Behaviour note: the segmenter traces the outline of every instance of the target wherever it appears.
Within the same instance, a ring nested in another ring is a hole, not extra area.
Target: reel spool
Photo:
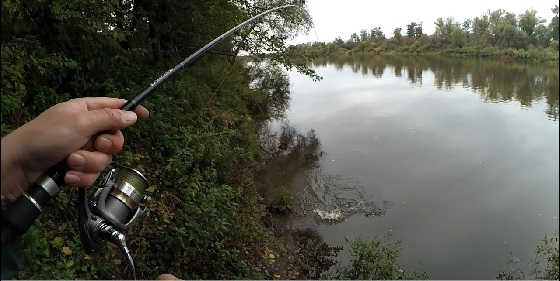
[[[134,262],[126,243],[126,237],[122,232],[126,230],[142,216],[145,210],[144,204],[147,198],[144,194],[146,189],[149,185],[148,181],[139,171],[126,167],[120,166],[110,170],[102,179],[97,189],[89,201],[84,190],[80,189],[79,227],[82,243],[86,252],[90,254],[97,252],[104,242],[108,241],[118,246],[127,259],[128,262],[131,267],[135,280],[136,276]]]

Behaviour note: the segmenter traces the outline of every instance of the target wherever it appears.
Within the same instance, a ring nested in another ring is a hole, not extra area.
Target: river
[[[376,58],[315,62],[312,67],[323,79],[318,83],[296,72],[289,72],[291,98],[286,120],[301,132],[314,129],[320,141],[322,154],[315,169],[308,169],[289,179],[290,189],[296,191],[308,182],[310,174],[319,172],[360,188],[362,196],[383,210],[373,215],[355,214],[335,223],[326,223],[312,214],[290,218],[290,227],[315,229],[328,244],[345,246],[345,237],[366,239],[391,234],[393,239],[401,241],[401,263],[414,270],[425,271],[434,279],[494,279],[499,271],[504,270],[511,255],[518,257],[524,263],[530,260],[539,241],[547,234],[557,233],[559,205],[559,127],[558,118],[559,76],[557,67],[495,62],[486,60],[416,57],[376,57]],[[338,256],[342,263],[349,262],[349,252],[343,252]]]

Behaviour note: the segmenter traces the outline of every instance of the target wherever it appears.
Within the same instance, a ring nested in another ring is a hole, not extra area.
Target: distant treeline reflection
[[[397,77],[405,77],[413,84],[423,84],[423,73],[430,70],[435,75],[434,84],[439,89],[451,89],[458,86],[472,89],[479,94],[485,102],[502,102],[517,101],[523,106],[530,107],[534,101],[545,99],[548,105],[546,112],[547,116],[554,121],[558,120],[559,112],[559,72],[557,67],[546,67],[535,65],[509,63],[479,59],[458,59],[435,57],[387,56],[367,57],[369,58],[348,57],[321,59],[314,59],[312,63],[313,67],[319,66],[334,65],[339,71],[348,66],[356,73],[360,72],[366,76],[372,75],[377,78],[381,78],[387,68]]]

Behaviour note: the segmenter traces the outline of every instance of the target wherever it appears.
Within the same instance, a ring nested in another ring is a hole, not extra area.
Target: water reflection
[[[548,105],[545,112],[548,118],[557,121],[559,114],[559,73],[557,67],[550,67],[502,62],[483,59],[458,59],[435,57],[402,57],[393,56],[389,57],[356,58],[346,57],[342,58],[318,59],[312,63],[314,67],[332,64],[341,72],[346,65],[355,73],[360,73],[365,76],[372,76],[376,78],[381,78],[387,69],[391,69],[395,77],[406,77],[409,82],[414,85],[422,85],[424,72],[431,71],[434,75],[434,83],[437,88],[443,90],[451,90],[457,87],[471,88],[486,102],[508,102],[515,101],[524,107],[530,107],[533,102],[545,99]]]
[[[317,223],[310,217],[294,219],[293,224],[316,229],[330,245],[343,245],[346,237],[369,238],[390,231],[403,245],[403,263],[417,270],[426,271],[435,279],[493,279],[502,268],[510,251],[524,260],[534,254],[535,246],[545,233],[552,233],[558,224],[558,120],[558,104],[558,71],[547,67],[456,59],[391,57],[362,60],[346,60],[317,62],[314,68],[324,79],[317,83],[294,72],[290,72],[290,106],[287,117],[291,124],[303,130],[315,128],[321,137],[321,149],[328,153],[319,160],[320,171],[312,167],[306,171],[312,177],[315,172],[321,175],[314,185],[320,196],[327,192],[324,202],[335,201],[341,189],[329,187],[338,185],[349,187],[364,186],[358,192],[365,192],[367,200],[376,202],[376,206],[383,209],[385,200],[395,202],[384,215],[371,217],[356,214],[337,224]],[[305,186],[305,175],[300,175],[294,186]],[[341,252],[340,259],[348,262],[350,257]],[[328,175],[342,175],[335,179]]]
[[[292,215],[297,216],[315,215],[318,223],[325,223],[332,224],[339,223],[356,214],[361,214],[366,217],[375,216],[384,216],[393,203],[389,201],[372,200],[367,194],[364,187],[360,182],[348,177],[331,174],[321,168],[320,162],[325,160],[326,153],[321,151],[319,138],[313,129],[304,134],[300,133],[297,129],[287,123],[284,123],[276,130],[270,126],[264,128],[259,138],[262,148],[269,156],[269,162],[260,169],[256,177],[259,188],[267,203],[269,211],[273,213],[283,213],[288,209],[292,210]],[[286,190],[294,195],[290,206],[282,206],[289,203],[285,198],[280,198],[282,202],[276,202],[277,197],[285,196]]]

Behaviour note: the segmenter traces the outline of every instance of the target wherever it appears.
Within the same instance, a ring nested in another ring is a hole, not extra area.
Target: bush
[[[522,269],[521,260],[512,256],[510,259],[509,264],[510,268],[499,273],[496,278],[502,280],[534,279],[543,280],[559,280],[559,240],[558,236],[549,237],[545,235],[545,236],[536,247],[534,259],[529,264],[529,272]]]
[[[272,212],[284,214],[290,213],[293,209],[294,199],[293,195],[289,191],[284,188],[283,188],[277,192],[274,197],[270,206],[270,209]]]
[[[375,239],[368,241],[364,241],[360,239],[348,240],[347,241],[351,248],[352,258],[349,265],[345,267],[340,267],[324,275],[328,279],[378,280],[428,279],[428,274],[408,270],[396,263],[400,253],[399,243]]]
[[[558,51],[559,49],[559,44],[558,40],[552,40],[551,43],[550,48],[552,48],[554,50]]]

